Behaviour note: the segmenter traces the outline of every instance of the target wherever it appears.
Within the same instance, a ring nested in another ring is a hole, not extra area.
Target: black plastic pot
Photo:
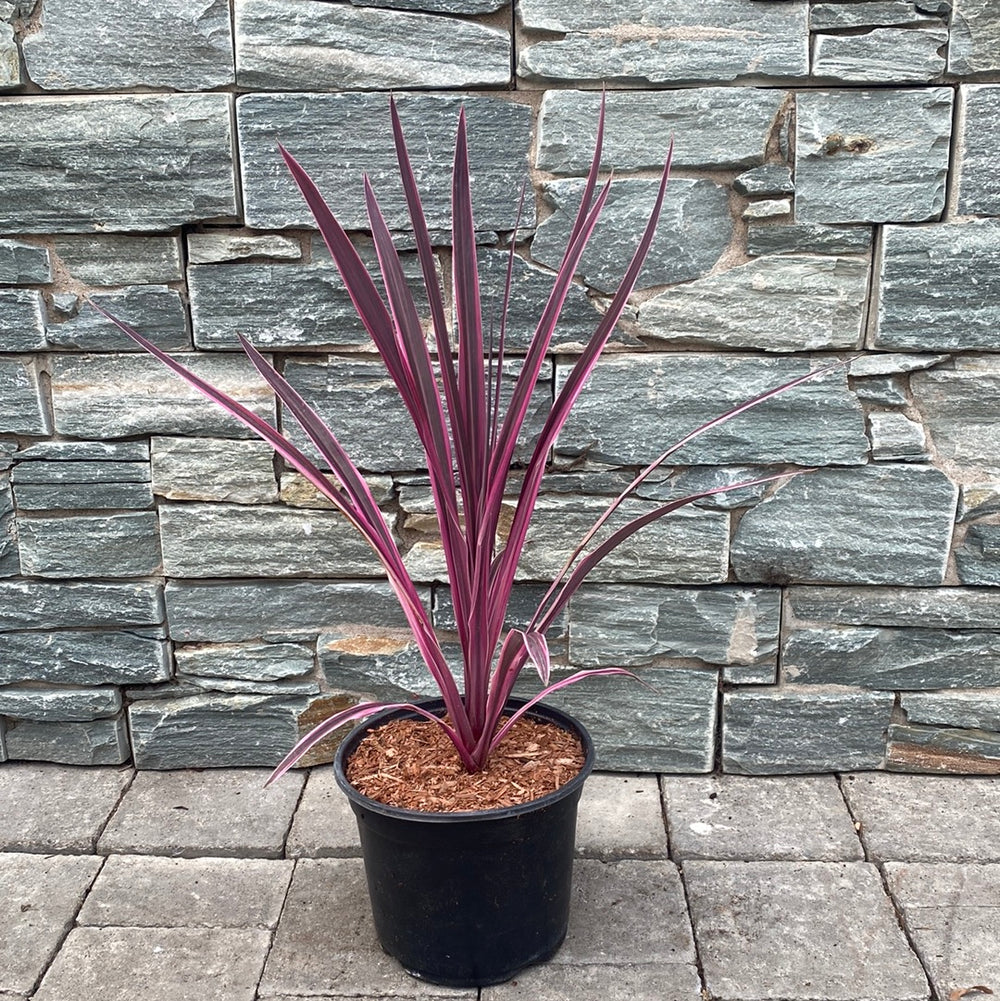
[[[531,717],[555,723],[579,736],[586,756],[582,771],[556,792],[520,806],[474,812],[430,813],[392,807],[359,794],[346,780],[345,763],[367,731],[393,718],[415,718],[411,712],[393,710],[366,719],[342,742],[335,759],[336,780],[348,797],[357,818],[376,931],[383,949],[415,977],[446,986],[467,988],[503,983],[528,966],[551,959],[565,938],[569,913],[577,808],[584,782],[594,766],[594,744],[584,727],[567,714],[540,703],[529,711]],[[443,709],[441,699],[420,704],[434,713]],[[512,699],[512,709],[524,703]]]

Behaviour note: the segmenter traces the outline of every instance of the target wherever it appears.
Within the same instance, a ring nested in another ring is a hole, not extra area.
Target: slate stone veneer
[[[535,391],[541,404],[558,389],[632,255],[672,136],[675,174],[640,286],[560,441],[521,568],[510,621],[522,624],[577,536],[646,461],[721,410],[835,359],[844,364],[689,444],[626,505],[639,514],[671,498],[784,469],[814,470],[780,485],[729,490],[654,525],[604,564],[548,634],[558,670],[625,665],[649,684],[597,679],[557,696],[594,730],[605,769],[761,773],[875,769],[1000,773],[1000,0],[513,0],[0,0],[0,759],[170,767],[274,764],[306,726],[362,698],[430,693],[429,679],[379,567],[349,528],[262,444],[135,349],[85,301],[112,310],[269,420],[286,420],[238,350],[237,333],[249,335],[327,417],[360,463],[453,656],[453,615],[418,446],[276,150],[281,141],[312,171],[373,268],[360,183],[370,173],[411,274],[418,275],[392,155],[387,91],[396,93],[445,276],[448,272],[449,158],[459,106],[468,114],[486,315],[502,290],[521,181],[532,179],[516,240],[505,386],[510,384],[557,265],[591,155],[601,88],[608,88],[605,166],[617,179]]]

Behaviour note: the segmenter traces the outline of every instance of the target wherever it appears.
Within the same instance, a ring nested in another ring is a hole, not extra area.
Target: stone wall
[[[468,111],[484,283],[497,296],[522,177],[533,179],[516,260],[510,338],[523,349],[563,244],[591,151],[601,85],[609,87],[606,160],[617,181],[536,392],[541,402],[559,385],[628,260],[672,134],[676,165],[660,230],[633,302],[563,436],[524,562],[513,617],[523,615],[581,527],[653,454],[720,410],[837,357],[850,362],[695,442],[630,504],[638,513],[670,496],[790,464],[818,469],[775,488],[731,491],[655,525],[602,566],[550,634],[562,668],[628,665],[650,683],[591,681],[562,698],[596,731],[603,767],[627,770],[772,772],[872,768],[1000,772],[1000,0],[699,0],[366,0],[173,0],[0,0],[0,758],[163,767],[273,764],[304,726],[361,697],[426,693],[429,682],[371,553],[267,448],[140,353],[83,300],[88,294],[270,420],[281,416],[237,348],[237,331],[253,339],[332,423],[369,477],[441,630],[453,624],[418,448],[275,148],[280,140],[312,171],[349,229],[362,228],[361,170],[369,170],[394,228],[406,226],[391,153],[386,90],[394,89],[427,196],[430,227],[443,230],[449,216],[447,174],[458,106]]]

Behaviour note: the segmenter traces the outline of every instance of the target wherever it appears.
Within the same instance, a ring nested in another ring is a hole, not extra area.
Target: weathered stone
[[[256,440],[244,441],[206,438],[152,437],[151,442],[151,468],[153,493],[171,500],[190,500],[217,501],[242,504],[265,504],[277,501],[277,486],[274,469],[274,452],[265,442]]]
[[[732,588],[694,589],[631,587],[584,587],[570,602],[570,661],[581,667],[610,666],[643,666],[656,663],[662,658],[693,658],[713,665],[775,663],[780,617],[780,592],[776,589],[742,589]]]
[[[961,488],[961,493],[957,521],[962,522],[972,520],[994,514],[1000,513],[1000,482],[992,481],[983,483],[963,484]]]
[[[181,280],[183,276],[180,257],[180,242],[176,236],[75,235],[54,237],[53,246],[60,263],[78,281],[92,285],[109,286],[136,284],[160,284]]]
[[[276,144],[280,140],[313,177],[345,229],[367,229],[361,171],[369,174],[391,229],[410,229],[392,141],[387,95],[379,94],[247,95],[236,101],[247,225],[268,230],[315,224],[282,161]],[[450,229],[450,179],[458,108],[464,107],[468,121],[470,168],[475,180],[473,200],[476,223],[483,230],[512,230],[517,212],[517,191],[529,166],[532,115],[530,107],[490,98],[426,94],[400,94],[395,98],[410,149],[422,151],[421,189],[427,223],[431,228]],[[529,199],[520,222],[525,228],[534,225],[534,204]]]
[[[807,35],[807,5],[799,1],[751,8],[742,0],[708,0],[694,7],[675,0],[631,0],[613,5],[583,5],[564,0],[522,0],[517,11],[525,29],[564,33],[563,39],[538,41],[521,49],[517,73],[531,80],[610,80],[643,84],[689,81],[724,82],[752,75],[799,77],[808,74]]]
[[[792,195],[794,188],[791,172],[786,164],[768,163],[745,172],[733,180],[733,189],[743,195],[755,197],[781,195]]]
[[[35,442],[20,449],[16,454],[16,462],[61,460],[68,462],[96,462],[147,463],[149,459],[149,443],[143,440],[125,441],[78,441],[46,440]]]
[[[953,0],[952,10],[948,68],[950,73],[965,75],[987,72],[994,72],[1000,69],[1000,7],[995,0]]]
[[[0,606],[3,610],[0,630],[53,629],[78,627],[115,626],[123,627],[155,625],[164,620],[161,587],[152,583],[140,582],[117,584],[89,582],[56,583],[33,580],[0,581]]]
[[[797,95],[796,186],[796,219],[806,223],[896,222],[925,221],[939,217],[943,209],[948,168],[953,92],[950,88],[937,87],[914,90],[841,90],[834,92],[804,92]]]
[[[51,387],[57,432],[68,436],[112,438],[154,434],[250,438],[252,432],[178,377],[171,375],[157,359],[144,355],[63,355],[53,358]],[[248,359],[242,356],[195,354],[178,358],[190,370],[232,397],[265,420],[274,421],[274,397]]]
[[[95,293],[91,298],[95,304],[131,326],[159,347],[166,350],[189,350],[191,345],[186,313],[180,294],[175,289],[153,285],[136,285],[110,293]],[[87,351],[143,351],[139,345],[127,338],[100,313],[90,308],[85,308],[72,318],[50,326],[46,336],[50,346],[61,349],[79,349]]]
[[[178,645],[174,654],[179,672],[206,678],[240,679],[251,681],[273,681],[300,676],[312,672],[314,659],[312,651],[304,645],[287,643],[246,643],[242,644]]]
[[[581,799],[577,831],[577,853],[585,857],[613,860],[622,858],[665,859],[669,852],[663,814],[656,776],[635,776],[598,773],[588,777]]]
[[[958,490],[945,475],[933,467],[881,464],[848,469],[824,469],[793,479],[744,515],[733,540],[731,558],[738,579],[745,581],[861,584],[937,585],[942,584],[948,557]]]
[[[897,407],[904,407],[910,402],[903,381],[897,377],[871,377],[854,380],[853,387],[856,396],[861,401],[878,406]]]
[[[51,433],[51,420],[48,407],[39,384],[37,367],[31,362],[0,359],[0,424],[8,434],[47,435]]]
[[[241,87],[266,90],[329,90],[332,84],[342,90],[367,90],[389,88],[450,88],[506,85],[510,78],[511,39],[508,31],[466,20],[442,21],[441,17],[418,13],[384,11],[303,0],[236,0],[235,11],[237,79]]]
[[[337,785],[333,769],[310,769],[302,797],[296,808],[293,823],[286,842],[286,856],[290,858],[355,857],[361,854],[358,830],[355,816],[347,798]]]
[[[692,354],[606,357],[597,364],[557,443],[559,452],[572,456],[585,454],[599,461],[628,465],[643,465],[698,427],[758,395],[806,374],[812,366],[803,358]],[[795,463],[805,465],[864,462],[868,449],[860,406],[848,390],[844,373],[834,369],[781,394],[712,431],[684,448],[674,460],[693,465],[738,463]],[[557,388],[561,387],[569,370],[557,366]]]
[[[159,509],[164,568],[167,575],[187,578],[235,576],[239,577],[296,576],[380,576],[385,572],[367,544],[346,519],[339,514],[286,508],[198,503],[194,504],[164,504]]]
[[[17,441],[0,440],[0,471],[5,471],[9,469],[12,461],[12,457],[17,450]]]
[[[908,354],[867,354],[855,357],[847,365],[848,374],[853,378],[880,375],[893,375],[925,370],[934,367],[944,361],[948,360],[950,356],[946,354],[928,355]]]
[[[129,735],[123,715],[117,717],[73,722],[39,722],[27,720],[8,720],[5,737],[6,751],[11,760],[45,761],[84,766],[122,764],[130,759]]]
[[[20,56],[12,25],[0,21],[0,90],[6,90],[19,87],[22,83]]]
[[[926,462],[930,457],[927,448],[926,436],[921,425],[902,414],[894,413],[874,412],[869,415],[869,428],[872,445],[872,457],[876,461]]]
[[[137,13],[126,0],[47,0],[39,31],[26,36],[22,44],[28,75],[34,83],[47,90],[124,90],[139,87],[173,88],[179,90],[207,90],[233,83],[232,44],[229,10],[226,0],[182,0],[167,7],[154,6]],[[95,58],[92,48],[80,44],[81,34],[101,39],[100,58]]]
[[[671,182],[655,237],[636,287],[669,284],[702,276],[715,265],[729,241],[732,227],[725,188],[711,181],[680,179]],[[604,292],[613,292],[627,269],[653,208],[659,182],[652,179],[626,179],[613,184],[591,242],[577,269],[585,283]],[[552,268],[558,268],[584,191],[584,179],[573,178],[548,182],[542,193],[554,212],[541,223],[531,246],[532,258]]]
[[[11,489],[9,476],[4,472],[0,477],[0,578],[18,576],[20,571],[20,563],[17,544],[14,500]]]
[[[782,686],[768,689],[740,688],[723,695],[723,771],[744,774],[784,774],[860,770],[882,767],[886,731],[895,699],[891,692],[825,690],[817,687]]]
[[[771,199],[751,202],[741,214],[743,219],[763,219],[789,216],[792,210],[792,198],[782,198],[780,199]]]
[[[46,347],[46,332],[47,318],[44,300],[40,292],[32,289],[0,289],[0,351],[9,353],[37,351]]]
[[[498,10],[507,4],[510,0],[349,0],[353,5],[361,7],[376,7],[396,9],[417,10],[440,13],[473,14],[489,13]]]
[[[872,228],[865,226],[846,226],[836,227],[813,224],[784,224],[762,223],[750,219],[748,226],[747,251],[750,256],[761,256],[774,253],[817,254],[858,254],[866,252],[872,244]]]
[[[1000,586],[1000,525],[983,524],[969,526],[964,542],[957,548],[955,553],[959,579],[962,584],[988,586]]]
[[[609,91],[606,95],[606,118],[601,160],[603,167],[622,171],[662,169],[666,153],[665,139],[674,133],[685,138],[677,144],[672,160],[674,167],[699,167],[738,169],[763,164],[767,141],[785,99],[784,93],[753,88],[708,87],[673,91]],[[550,91],[544,93],[541,106],[536,167],[560,175],[584,175],[590,169],[602,94],[592,91]]]
[[[536,610],[548,591],[548,585],[515,584],[512,590],[505,620],[505,629],[515,628],[526,629]],[[433,620],[436,629],[451,632],[458,630],[450,589],[446,586],[435,587],[433,607]],[[546,633],[546,637],[551,649],[564,646],[569,634],[567,613],[564,608],[555,618]]]
[[[639,311],[639,328],[644,335],[669,343],[764,349],[770,351],[819,350],[856,347],[860,335],[867,297],[868,263],[861,258],[785,255],[762,258],[666,291],[643,303]]]
[[[0,686],[0,715],[35,721],[83,721],[116,715],[121,709],[121,696],[118,688],[107,686],[80,688],[47,688],[23,685]]]
[[[1000,85],[977,85],[963,88],[965,109],[964,126],[960,145],[961,167],[959,183],[958,212],[967,215],[1000,215],[1000,184],[995,171],[995,148],[991,140],[1000,128]]]
[[[752,467],[703,466],[678,467],[662,480],[657,480],[655,473],[636,489],[636,496],[661,502],[677,500],[696,494],[733,485],[734,489],[714,494],[692,502],[694,506],[720,511],[749,506],[762,498],[767,493],[767,483],[746,487],[738,487],[739,483],[752,481],[760,476],[760,469]],[[616,494],[627,487],[631,481],[630,476],[628,481],[617,490]]]
[[[188,261],[193,265],[214,263],[252,258],[264,258],[297,261],[302,257],[302,246],[297,238],[275,234],[264,234],[256,235],[248,232],[230,231],[214,231],[201,233],[192,233],[187,235]]]
[[[810,12],[810,27],[813,32],[864,27],[882,27],[928,21],[928,15],[917,8],[916,4],[902,0],[868,0],[860,3],[817,3],[812,5]],[[887,74],[886,79],[895,80],[894,76]]]
[[[12,476],[18,507],[22,511],[125,509],[147,508],[152,506],[153,498],[149,480],[148,448],[143,442],[141,450],[133,448],[136,443],[125,443],[121,449],[110,443],[51,443],[47,458],[30,449],[20,452]],[[86,455],[90,444],[95,444],[94,454],[106,453],[98,459],[75,459],[80,455]],[[126,455],[141,455],[139,461],[127,461]],[[68,444],[69,448],[59,449],[61,444]]]
[[[326,509],[330,510],[334,508],[332,501],[318,490],[315,486],[300,473],[282,473],[280,483],[280,498],[282,503],[290,507]],[[376,503],[380,505],[390,503],[395,499],[394,481],[392,477],[369,474],[364,478]]]
[[[175,684],[156,692],[147,686],[143,689],[129,689],[129,698],[139,701],[155,699],[182,698],[217,694],[281,697],[285,701],[299,697],[320,696],[320,686],[312,677],[303,677],[267,682],[190,675],[178,671],[175,676]],[[319,761],[306,761],[303,765],[310,765]],[[300,724],[300,733],[305,733]],[[326,762],[332,759],[322,759]]]
[[[1000,733],[981,730],[893,724],[889,727],[886,765],[889,770],[909,772],[946,773],[950,775],[1000,775]]]
[[[18,517],[18,531],[22,570],[26,576],[57,577],[123,577],[146,576],[160,572],[160,549],[157,533],[157,520],[155,512],[135,512],[103,516],[87,515],[60,517]]]
[[[16,285],[46,283],[52,281],[52,272],[49,251],[43,246],[14,240],[0,239],[0,285]]]
[[[890,81],[894,84],[927,82],[942,75],[945,69],[944,48],[948,41],[948,28],[944,25],[934,27],[904,28],[882,27],[857,35],[818,35],[814,37],[812,72],[814,76],[849,83]]]

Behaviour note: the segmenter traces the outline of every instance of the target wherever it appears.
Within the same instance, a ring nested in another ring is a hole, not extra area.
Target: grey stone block
[[[920,423],[911,420],[904,415],[896,413],[872,412],[869,416],[869,431],[872,444],[872,458],[877,461],[924,462],[929,461],[926,436]]]
[[[141,509],[151,507],[153,502],[147,451],[144,446],[145,457],[130,462],[126,456],[135,452],[130,443],[120,453],[114,444],[104,445],[104,456],[92,459],[76,457],[87,454],[85,448],[73,447],[88,443],[70,443],[71,447],[59,450],[57,442],[46,457],[29,449],[19,453],[12,477],[18,508],[23,511]],[[95,456],[102,451],[95,447]]]
[[[53,238],[53,248],[60,264],[78,281],[91,285],[110,286],[141,284],[158,284],[181,281],[183,274],[180,257],[180,240],[174,236],[86,235],[60,235]]]
[[[752,398],[807,373],[811,367],[807,359],[730,355],[691,354],[687,355],[608,356],[595,366],[585,393],[580,397],[556,445],[559,452],[573,456],[586,454],[591,458],[618,464],[644,465],[695,429]],[[844,373],[835,370],[809,380],[708,433],[684,448],[674,460],[687,464],[793,463],[807,465],[863,463],[869,446],[858,401],[846,388]],[[557,367],[557,389],[564,383],[567,369]]]
[[[854,817],[862,826],[862,836],[870,857],[877,861],[980,862],[1000,862],[1000,777],[936,776],[928,775],[872,774],[845,776],[843,787]]]
[[[5,90],[17,88],[22,84],[22,79],[19,50],[15,38],[13,28],[10,24],[0,22],[0,90]]]
[[[1000,512],[1000,484],[995,481],[983,483],[963,484],[960,489],[960,501],[957,521],[961,523]]]
[[[755,197],[793,194],[794,186],[789,168],[786,164],[767,163],[740,174],[733,182],[733,188],[737,193]]]
[[[196,857],[279,858],[305,776],[293,772],[266,790],[262,787],[269,773],[261,769],[213,769],[203,771],[139,772],[97,843],[101,854],[168,855],[174,857]]]
[[[384,11],[300,0],[237,0],[235,11],[237,81],[243,87],[264,90],[366,90],[415,87],[442,88],[499,86],[510,82],[510,32],[464,19],[443,22],[441,17],[419,13]]]
[[[0,359],[0,424],[8,434],[47,435],[51,433],[51,419],[49,407],[40,388],[37,367],[30,361]]]
[[[850,361],[847,368],[849,376],[853,378],[863,378],[875,376],[893,375],[925,370],[936,366],[950,358],[948,354],[916,354],[906,353],[874,354],[858,355]]]
[[[112,438],[154,434],[250,438],[253,433],[196,390],[171,373],[155,358],[143,355],[59,355],[52,359],[52,395],[56,429],[60,434],[88,438]],[[229,394],[259,416],[274,423],[275,399],[247,358],[239,355],[179,355],[178,360],[212,385]]]
[[[742,688],[725,694],[723,700],[723,771],[741,774],[793,774],[882,767],[885,748],[885,735],[894,701],[893,693],[827,690],[811,687],[782,686],[770,689]]]
[[[8,763],[0,772],[0,795],[9,809],[0,836],[0,848],[5,852],[64,853],[92,853],[99,834],[132,778],[132,770],[103,767],[71,769],[51,764]],[[12,857],[4,853],[0,860]]]
[[[481,995],[484,1001],[521,1001],[561,1001],[568,997],[583,1001],[696,1001],[701,995],[700,980],[696,966],[682,963],[642,963],[633,965],[590,964],[583,966],[552,964],[532,967],[518,975],[517,979],[506,984],[484,988]]]
[[[40,292],[32,289],[0,289],[0,352],[29,352],[43,349],[46,345],[46,332],[47,316],[44,301]]]
[[[726,348],[757,348],[769,351],[818,350],[853,348],[858,344],[866,305],[869,267],[861,258],[787,255],[761,258],[657,294],[640,306],[638,320],[640,332],[656,341],[682,345],[694,344]]]
[[[266,442],[256,440],[240,441],[223,439],[171,437],[153,437],[151,441],[152,492],[169,500],[194,500],[249,504],[268,504],[277,500],[278,494],[274,468],[274,452]]]
[[[815,35],[813,42],[812,74],[817,77],[829,78],[839,82],[854,83],[890,81],[894,84],[928,82],[941,76],[945,69],[944,49],[949,37],[947,26],[942,24],[932,27],[910,27],[906,28],[880,27],[858,35]]]
[[[0,686],[0,715],[35,721],[83,721],[116,715],[121,709],[121,696],[118,688],[107,686],[72,688],[52,688],[23,685]]]
[[[745,219],[765,219],[790,216],[792,209],[792,198],[782,198],[780,199],[771,199],[751,202],[742,212],[741,217]]]
[[[706,987],[713,996],[732,998],[780,997],[786,1000],[862,996],[876,1001],[917,1001],[928,996],[928,984],[920,963],[909,948],[875,866],[859,862],[684,862],[684,874]],[[788,914],[790,921],[762,921],[762,914]]]
[[[324,495],[308,480],[302,474],[283,472],[280,478],[280,498],[282,503],[290,507],[329,510],[335,509],[332,501]],[[367,474],[364,478],[377,505],[391,504],[396,497],[393,478],[388,475]]]
[[[52,280],[52,271],[50,257],[48,248],[42,245],[15,240],[0,239],[0,285],[17,285],[47,283]]]
[[[868,226],[826,226],[818,224],[791,224],[763,222],[750,220],[747,229],[747,253],[752,256],[787,253],[792,254],[858,254],[866,252],[872,244],[872,229]]]
[[[643,85],[673,82],[725,82],[751,75],[802,77],[808,73],[807,35],[807,4],[798,1],[752,8],[743,0],[710,0],[693,8],[676,0],[655,3],[648,0],[630,0],[610,6],[579,5],[566,0],[521,0],[518,11],[525,29],[563,33],[562,39],[540,41],[521,49],[517,73],[530,80],[591,81],[605,79]]]
[[[768,138],[787,95],[779,91],[729,87],[705,87],[678,91],[609,91],[606,96],[606,117],[601,166],[618,171],[661,170],[665,159],[667,138],[673,133],[678,136],[672,162],[674,167],[739,169],[763,164]],[[536,167],[561,175],[586,175],[593,155],[601,95],[595,91],[545,91],[541,105]]]
[[[442,13],[469,14],[481,14],[493,12],[505,6],[510,0],[349,0],[354,5],[360,7],[375,7],[405,10],[417,10]]]
[[[807,223],[912,222],[936,219],[944,209],[945,183],[948,170],[953,91],[949,88],[938,87],[915,90],[890,90],[807,92],[797,95],[796,186],[796,220]]]
[[[8,757],[13,760],[44,761],[76,765],[118,765],[130,760],[131,752],[126,724],[123,715],[113,718],[65,722],[22,720],[8,720],[5,735],[5,744]]]
[[[901,695],[901,707],[910,723],[942,725],[1000,732],[1000,688],[965,691],[906,692]]]
[[[179,90],[207,90],[233,83],[232,38],[227,0],[185,0],[167,7],[152,5],[137,10],[125,0],[47,0],[40,30],[25,37],[22,47],[30,80],[47,90],[122,90],[140,87],[172,88]],[[80,45],[81,36],[101,39],[98,59],[92,46]]]
[[[367,170],[391,229],[409,229],[392,142],[387,95],[386,94],[247,95],[236,101],[247,225],[265,230],[315,225],[280,157],[275,143],[280,140],[299,161],[325,193],[336,216],[347,229],[366,229],[361,170]],[[402,93],[395,98],[410,148],[424,150],[422,197],[429,227],[450,229],[450,175],[459,106],[465,107],[469,133],[470,167],[476,182],[473,202],[477,227],[486,230],[513,230],[517,207],[516,193],[529,166],[531,111],[529,107],[491,98]],[[529,228],[534,224],[533,205],[529,200],[520,224]]]
[[[995,0],[953,0],[948,68],[950,73],[965,75],[995,71],[1000,67],[1000,11]]]
[[[864,402],[878,406],[901,407],[907,406],[910,401],[902,380],[897,377],[870,377],[854,381],[853,388],[858,399]]]
[[[62,232],[91,232],[96,228],[127,232],[164,230],[186,223],[233,216],[237,211],[230,128],[230,96],[225,94],[159,94],[85,98],[29,97],[7,99],[0,109],[0,160],[13,157],[36,166],[30,171],[7,172],[0,180],[0,204],[11,207],[0,213],[0,230],[9,233],[57,231]],[[188,167],[180,171],[176,166],[179,156]],[[95,146],[94,135],[108,137]]]
[[[296,237],[276,234],[254,234],[250,232],[232,230],[188,234],[186,240],[189,263],[193,265],[207,264],[254,258],[300,261],[302,255],[302,245]]]
[[[987,524],[970,526],[962,544],[956,548],[955,552],[959,581],[963,584],[971,585],[994,586],[1000,583],[1000,526]]]
[[[311,648],[300,644],[286,643],[246,643],[242,644],[208,644],[176,646],[175,658],[179,672],[204,678],[238,679],[254,682],[265,682],[297,677],[312,672],[314,658]]]
[[[734,489],[704,497],[692,502],[693,507],[724,511],[752,505],[764,497],[768,489],[766,484],[758,484],[751,486],[738,486],[738,484],[752,481],[760,475],[760,469],[750,466],[693,466],[675,468],[659,481],[656,472],[637,488],[636,497],[664,502],[683,499],[693,495],[733,485]],[[627,487],[631,481],[630,476],[628,482],[622,483],[619,492]]]
[[[887,768],[894,771],[940,773],[955,775],[1000,775],[1000,733],[977,729],[943,728],[924,726],[894,724],[888,729]]]
[[[296,858],[341,857],[359,857],[361,849],[356,820],[347,798],[336,783],[333,767],[312,768],[308,773],[305,789],[296,811],[286,845],[286,855]]]
[[[224,996],[232,1001],[253,1001],[255,990],[269,945],[271,933],[265,929],[118,928],[79,927],[72,930],[35,995],[41,1001],[57,1001],[71,995],[79,1001],[101,1001],[115,993],[127,995],[140,989],[146,1001],[168,1001],[189,992],[189,996]]]
[[[732,228],[726,191],[713,181],[681,179],[670,182],[657,230],[636,286],[640,288],[684,281],[704,275],[715,265],[730,240]],[[593,238],[577,269],[585,284],[611,294],[626,271],[653,209],[658,183],[655,179],[625,179],[613,183]],[[584,179],[572,178],[547,182],[542,195],[553,211],[539,226],[531,247],[532,259],[554,269],[559,266],[584,190]]]
[[[75,626],[116,626],[121,627],[155,625],[164,620],[161,586],[147,582],[118,583],[78,582],[56,583],[33,580],[0,581],[0,608],[4,609],[0,623],[0,631],[14,630],[71,628]]]
[[[664,776],[661,780],[674,859],[817,861],[860,860],[864,855],[835,776],[787,776],[768,778],[723,775],[694,778]]]
[[[866,0],[866,2],[849,4],[837,3],[817,3],[812,5],[810,12],[810,27],[813,32],[865,27],[879,27],[926,22],[930,16],[918,8],[917,4],[900,0]]]
[[[17,544],[14,502],[10,484],[10,477],[6,474],[0,474],[0,578],[18,576],[20,572],[20,562]]]
[[[295,863],[281,860],[214,858],[161,858],[144,856],[112,855],[107,859],[76,920],[81,926],[184,928],[275,928]]]
[[[991,139],[1000,128],[1000,85],[976,85],[963,88],[965,111],[964,128],[960,141],[961,172],[959,182],[958,212],[969,215],[1000,215],[1000,182],[991,166],[994,151]]]
[[[577,853],[585,857],[604,859],[651,859],[666,858],[668,853],[667,837],[656,778],[650,775],[614,775],[595,772],[588,779],[579,805],[577,829]]]
[[[957,495],[956,486],[942,473],[933,467],[883,464],[838,470],[828,469],[795,478],[745,514],[732,541],[731,561],[740,581],[862,584],[939,585],[943,582],[950,545]]]
[[[58,950],[93,879],[101,865],[101,859],[85,856],[57,857],[28,854],[6,853],[0,855],[0,918],[6,931],[0,943],[0,991],[28,996]]]

